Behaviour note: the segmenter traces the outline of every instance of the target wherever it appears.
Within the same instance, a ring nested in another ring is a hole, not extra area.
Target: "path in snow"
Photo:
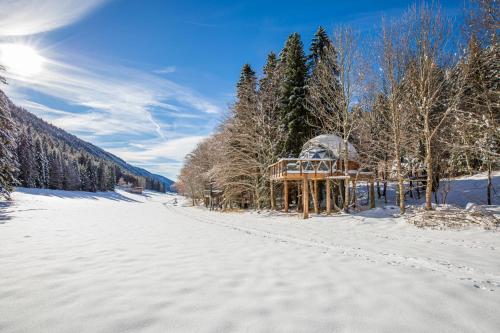
[[[500,327],[500,237],[495,233],[478,230],[460,231],[438,231],[418,229],[390,216],[391,211],[379,209],[355,216],[319,217],[304,221],[295,217],[252,213],[226,214],[173,205],[173,196],[150,194],[143,196],[120,193],[97,194],[59,191],[23,190],[14,194],[15,204],[0,206],[0,332],[155,332],[176,331],[227,332],[240,331],[263,332],[359,331],[374,332],[496,332]]]

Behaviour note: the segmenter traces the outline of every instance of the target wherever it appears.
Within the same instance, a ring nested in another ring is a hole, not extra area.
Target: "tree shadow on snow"
[[[56,197],[66,199],[83,199],[100,200],[102,199],[116,201],[133,202],[140,203],[142,202],[128,197],[116,192],[92,192],[76,191],[54,190],[41,189],[31,188],[17,188],[16,192],[24,193],[32,195],[35,195],[51,197]]]
[[[11,206],[13,202],[11,201],[0,201],[0,225],[3,224],[7,223],[11,218],[9,209]]]

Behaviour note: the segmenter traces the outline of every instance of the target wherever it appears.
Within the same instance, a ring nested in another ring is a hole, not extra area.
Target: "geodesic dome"
[[[323,135],[320,135],[311,139],[304,144],[301,152],[299,156],[300,159],[330,159],[337,160],[343,157],[344,146],[343,141],[341,138],[333,134],[327,134]],[[358,159],[358,155],[356,150],[352,144],[348,142],[348,160],[354,161]]]

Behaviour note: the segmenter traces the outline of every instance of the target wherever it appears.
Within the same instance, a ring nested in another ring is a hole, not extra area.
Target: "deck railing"
[[[281,159],[277,162],[269,166],[270,172],[270,178],[280,178],[292,174],[302,175],[305,174],[324,174],[333,175],[337,170],[337,161],[332,159],[294,159],[288,158],[284,159]]]

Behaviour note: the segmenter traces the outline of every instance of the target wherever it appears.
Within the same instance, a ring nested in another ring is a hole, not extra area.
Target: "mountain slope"
[[[103,160],[111,163],[118,167],[122,172],[130,174],[134,176],[143,177],[151,181],[159,182],[163,184],[165,189],[169,190],[171,186],[174,182],[166,177],[152,173],[142,168],[134,166],[126,162],[122,159],[106,151],[67,132],[62,129],[50,124],[24,109],[15,105],[9,100],[9,107],[12,117],[18,128],[25,128],[30,127],[48,137],[53,141],[63,145],[67,145],[76,151],[84,152],[90,155],[97,160]]]

